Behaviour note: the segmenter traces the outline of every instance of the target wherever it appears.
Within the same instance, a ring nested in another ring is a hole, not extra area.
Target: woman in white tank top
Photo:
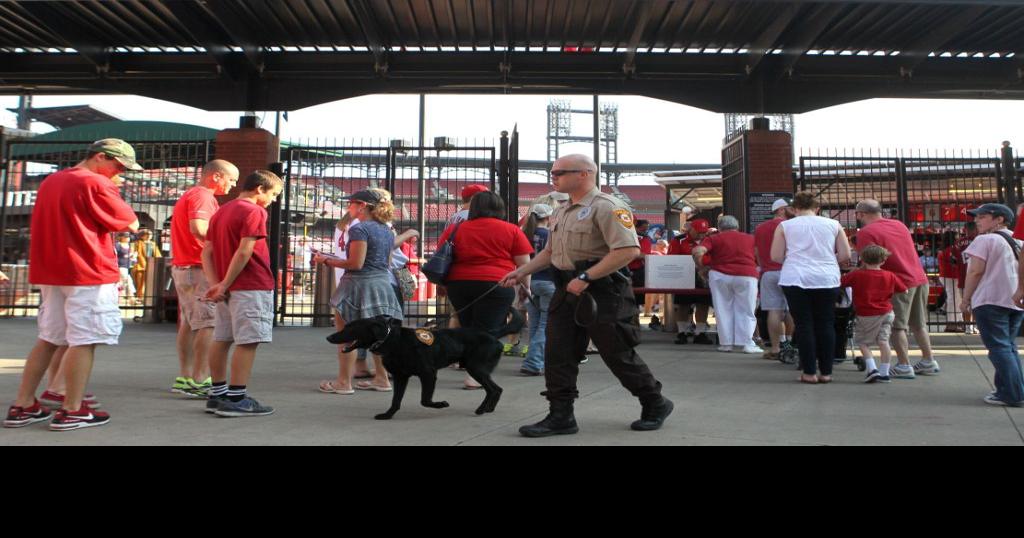
[[[837,221],[817,216],[819,202],[813,194],[805,192],[795,196],[793,206],[797,212],[797,217],[781,224],[776,233],[772,251],[773,260],[783,265],[780,282],[796,324],[796,342],[800,352],[803,374],[799,380],[806,384],[831,383],[836,338],[835,327],[835,310],[841,280],[840,265],[848,263],[851,258],[850,244],[842,227]]]

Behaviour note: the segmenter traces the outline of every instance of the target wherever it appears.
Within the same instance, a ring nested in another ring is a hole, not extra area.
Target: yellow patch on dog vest
[[[634,229],[634,222],[632,212],[628,210],[621,209],[613,211],[615,215],[619,221],[625,228],[630,229]]]
[[[415,330],[415,335],[420,342],[428,346],[432,346],[435,340],[434,334],[428,330],[423,329]]]

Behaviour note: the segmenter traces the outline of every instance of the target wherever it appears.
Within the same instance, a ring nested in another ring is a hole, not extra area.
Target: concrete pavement
[[[1,445],[468,445],[1024,445],[1024,410],[991,408],[980,401],[991,389],[993,371],[978,337],[938,336],[936,346],[943,371],[942,376],[867,386],[860,384],[863,377],[851,364],[839,366],[833,386],[798,385],[793,367],[762,361],[760,357],[717,353],[711,347],[673,346],[671,336],[647,331],[640,352],[665,387],[665,394],[676,402],[676,411],[662,431],[642,434],[630,431],[629,423],[639,417],[639,404],[620,386],[597,357],[582,368],[577,416],[581,427],[580,435],[538,440],[521,439],[516,429],[546,415],[543,378],[518,378],[520,359],[504,358],[495,379],[506,390],[496,413],[482,417],[472,414],[484,394],[461,390],[462,372],[442,371],[435,399],[450,401],[451,409],[433,410],[418,407],[419,383],[413,380],[402,409],[392,422],[377,422],[372,417],[389,406],[391,394],[359,393],[354,396],[323,395],[315,390],[319,381],[336,376],[335,350],[324,341],[330,330],[282,328],[275,331],[275,344],[261,347],[250,389],[256,398],[278,410],[269,418],[221,419],[203,413],[204,402],[185,399],[169,392],[177,367],[173,327],[127,323],[121,346],[100,349],[90,388],[113,416],[108,426],[67,433],[52,433],[42,424],[19,430],[0,430]],[[34,320],[0,320],[0,399],[6,406],[15,396],[23,362],[36,337]]]

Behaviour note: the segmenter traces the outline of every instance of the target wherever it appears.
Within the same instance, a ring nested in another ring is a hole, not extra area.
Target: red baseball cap
[[[709,232],[710,228],[710,224],[707,220],[703,219],[698,219],[690,222],[693,231],[699,234],[704,234]]]
[[[464,202],[468,202],[474,196],[482,192],[489,192],[489,188],[483,185],[476,184],[470,185],[464,188],[461,193],[461,196]]]

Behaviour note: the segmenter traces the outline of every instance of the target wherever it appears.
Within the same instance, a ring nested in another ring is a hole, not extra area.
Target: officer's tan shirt
[[[548,247],[552,255],[552,264],[556,269],[568,271],[574,270],[576,262],[602,259],[612,251],[625,248],[639,248],[639,242],[635,229],[632,211],[624,202],[595,188],[577,204],[567,205],[558,209],[552,217],[552,227]]]

